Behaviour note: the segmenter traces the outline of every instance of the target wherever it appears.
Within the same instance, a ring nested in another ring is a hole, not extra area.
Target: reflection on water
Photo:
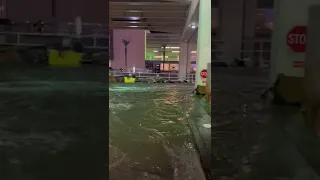
[[[203,175],[197,155],[192,143],[191,136],[188,128],[186,119],[189,111],[193,103],[192,90],[193,86],[183,85],[142,84],[128,85],[112,85],[109,89],[109,158],[110,179],[115,180],[130,179],[145,180],[185,180],[189,179],[199,180],[203,179]]]

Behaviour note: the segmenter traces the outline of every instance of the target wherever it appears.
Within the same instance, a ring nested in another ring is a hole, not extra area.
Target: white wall
[[[206,82],[207,80],[207,86],[211,92],[211,79],[212,81],[211,76],[211,63],[208,63],[207,68],[207,77]]]
[[[293,61],[305,61],[305,53],[297,53],[292,51],[287,45],[286,37],[289,31],[295,26],[299,25],[303,25],[307,26],[308,12],[308,8],[311,4],[315,4],[320,3],[318,0],[275,0],[275,18],[273,35],[272,39],[271,68],[271,84],[275,81],[278,74],[283,73],[286,75],[300,77],[304,76],[304,68],[299,68],[293,67]]]

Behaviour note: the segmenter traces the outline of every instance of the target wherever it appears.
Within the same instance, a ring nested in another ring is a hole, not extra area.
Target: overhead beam
[[[186,39],[187,32],[190,30],[190,24],[193,23],[195,16],[197,16],[198,11],[197,11],[199,7],[199,4],[200,0],[194,0],[190,3],[192,4],[189,6],[188,14],[184,28],[182,32],[182,36],[181,37],[182,39]]]
[[[162,44],[159,46],[160,43],[151,43],[146,45],[148,46],[146,47],[149,47],[158,48],[156,47],[160,48],[164,45]],[[172,43],[168,43],[167,46],[170,47],[168,46],[179,47],[180,45],[180,43],[176,43],[170,42]]]
[[[160,37],[165,36],[175,37],[178,36],[180,37],[180,34],[170,34],[156,33],[148,33],[147,36],[160,36],[158,37],[162,36]]]
[[[177,43],[180,41],[176,42],[178,41],[161,41],[159,38],[159,41],[151,41],[153,42],[147,41],[147,43],[154,43],[154,44],[158,43],[167,44]]]
[[[158,41],[159,39],[163,39],[165,38],[160,37],[156,38],[153,38],[147,37],[147,39],[149,42]],[[180,42],[180,38],[178,39],[166,39],[164,41],[178,42]]]
[[[132,24],[130,25],[137,24],[176,24],[180,26],[180,24],[184,24],[184,22],[174,20],[168,21],[164,20],[162,21],[158,20],[160,21],[140,21],[142,22],[136,21],[111,21],[112,24]]]
[[[165,23],[167,22],[152,22],[136,23],[132,23],[124,22],[126,23],[117,22],[113,22],[108,25],[110,26],[135,26],[148,27],[152,26],[157,27],[166,27],[168,26],[177,27],[181,29],[182,29],[183,25],[182,23],[169,22]]]
[[[118,9],[112,9],[111,11],[110,9],[110,14],[112,14],[114,12],[120,12],[124,13],[122,12],[137,13],[147,12],[152,13],[160,13],[164,14],[168,13],[173,14],[182,13],[186,13],[186,11],[184,10],[166,10],[168,9],[164,10],[160,9],[146,10],[134,10]]]
[[[160,1],[156,2],[121,2],[109,1],[110,7],[114,6],[115,5],[120,5],[124,6],[128,5],[133,6],[145,6],[143,5],[148,6],[186,6],[190,3],[186,1],[185,3],[181,2],[158,2]]]
[[[112,26],[109,28],[114,29],[143,29],[153,31],[158,31],[172,33],[181,33],[181,29],[172,28],[164,27],[147,27],[149,28],[145,27],[134,27],[136,28],[124,27],[119,26],[117,27]]]
[[[160,25],[155,25],[151,26],[143,25],[138,26],[138,25],[136,26],[132,24],[133,25],[124,25],[126,24],[118,25],[110,24],[109,27],[114,28],[129,28],[133,29],[134,28],[155,28],[160,29],[158,28],[169,29],[177,29],[181,31],[182,29],[182,27],[175,26],[171,26],[170,28],[170,26]]]
[[[157,20],[162,19],[170,19],[168,20],[173,19],[178,20],[182,20],[182,21],[186,19],[185,17],[180,17],[164,16],[159,16],[161,17],[157,16],[140,16],[141,19],[150,19],[148,20],[153,19]],[[110,16],[110,18],[108,19],[112,20],[112,18],[128,18],[131,16]]]

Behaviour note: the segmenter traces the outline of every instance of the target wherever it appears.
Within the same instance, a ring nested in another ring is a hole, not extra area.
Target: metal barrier
[[[165,80],[172,82],[178,82],[180,81],[179,74],[177,73],[156,73],[142,72],[139,72],[135,73],[136,78],[140,79],[149,78],[158,78],[156,77],[162,78]],[[124,72],[114,71],[110,71],[109,74],[110,75],[117,77],[128,76],[133,73],[131,72]],[[186,75],[186,79],[185,80],[190,83],[195,83],[195,75],[194,73],[190,73]]]
[[[10,32],[0,32],[1,39],[0,44],[1,45],[25,46],[41,46],[49,44],[53,44],[58,42],[62,42],[64,38],[65,39],[75,37],[69,34],[47,33],[42,33]],[[104,50],[108,50],[109,41],[108,40],[108,36],[100,35],[81,35],[80,38],[84,44],[85,48],[99,49]]]
[[[263,66],[265,65],[270,66],[271,52],[271,40],[266,38],[264,39],[260,39],[254,38],[256,39],[246,39],[242,41],[243,45],[242,49],[239,49],[238,54],[231,58],[241,58],[242,56],[242,59],[247,61],[251,66],[251,64],[255,64],[257,63]],[[232,59],[227,59],[225,58],[229,56],[228,55],[225,48],[225,42],[224,42],[220,40],[213,40],[212,43],[212,62],[224,62],[230,65],[230,63],[234,60]]]

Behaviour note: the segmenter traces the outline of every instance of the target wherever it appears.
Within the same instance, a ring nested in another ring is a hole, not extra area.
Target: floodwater
[[[72,179],[83,180],[93,179],[96,180],[103,180],[108,179],[108,155],[107,150],[108,138],[108,111],[108,95],[107,72],[92,69],[82,70],[39,68],[12,68],[8,69],[1,69],[0,88],[0,180],[68,180]]]
[[[109,164],[110,180],[117,180],[129,179],[140,180],[202,180],[204,178],[198,156],[193,143],[192,137],[187,124],[187,118],[194,102],[194,98],[192,94],[193,86],[185,84],[112,84],[109,89]]]
[[[318,154],[320,145],[318,138],[311,136],[310,129],[305,128],[304,119],[300,116],[300,107],[288,107],[272,105],[271,98],[261,99],[260,97],[264,91],[270,87],[269,80],[269,73],[267,69],[253,68],[215,68],[213,72],[213,95],[212,104],[213,108],[212,117],[212,159],[213,163],[212,168],[212,179],[235,180],[260,180],[319,179],[318,175],[313,168],[318,168],[319,161]]]
[[[260,99],[260,95],[268,88],[268,72],[260,69],[238,68],[215,68],[213,76],[212,109],[212,150],[213,164],[212,169],[213,179],[248,179],[248,176],[252,174],[253,162],[257,156],[259,156],[266,143],[265,139],[271,118],[271,113],[267,103]],[[264,174],[254,178],[260,179],[267,175]]]
[[[131,180],[200,180],[204,179],[201,167],[186,120],[194,99],[192,94],[193,86],[185,84],[176,85],[172,84],[120,84],[108,85],[108,72],[105,67],[79,68],[74,69],[64,68],[30,67],[13,67],[0,69],[0,180],[69,180],[73,179],[82,180],[122,180],[126,179]]]

